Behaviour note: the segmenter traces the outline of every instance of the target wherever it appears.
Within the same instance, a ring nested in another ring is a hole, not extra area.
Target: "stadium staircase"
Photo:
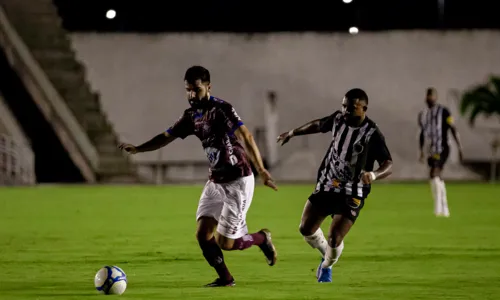
[[[137,167],[117,149],[118,137],[101,107],[99,94],[92,90],[87,80],[85,67],[77,60],[68,35],[62,26],[62,21],[58,14],[57,9],[51,0],[0,0],[0,4],[4,10],[9,20],[55,88],[71,111],[97,151],[99,162],[96,172],[96,181],[101,182],[138,182]]]

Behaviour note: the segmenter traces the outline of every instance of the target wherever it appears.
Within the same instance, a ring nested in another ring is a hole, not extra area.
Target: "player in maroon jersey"
[[[200,199],[196,216],[197,220],[197,239],[207,262],[215,269],[219,277],[207,287],[233,286],[235,281],[225,264],[221,248],[225,250],[244,250],[256,244],[262,251],[271,267],[276,263],[277,255],[269,230],[264,229],[252,234],[247,233],[246,215],[251,204],[254,190],[254,178],[249,160],[250,159],[256,168],[265,185],[276,190],[278,190],[270,174],[264,167],[259,150],[252,136],[231,104],[210,95],[211,85],[209,71],[202,66],[193,66],[187,70],[184,77],[187,95],[190,106],[172,127],[143,144],[136,146],[129,144],[121,144],[119,148],[132,154],[156,150],[167,145],[178,138],[183,139],[190,135],[196,135],[200,140],[209,161],[210,167],[209,179],[205,186]]]

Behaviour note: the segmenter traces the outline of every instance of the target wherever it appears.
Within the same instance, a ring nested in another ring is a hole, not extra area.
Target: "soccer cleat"
[[[316,279],[317,279],[319,278],[322,264],[324,262],[324,258],[321,258],[321,260],[316,272]]]
[[[264,234],[266,238],[263,244],[259,245],[259,247],[265,255],[267,262],[269,266],[273,266],[276,262],[277,260],[277,252],[275,247],[272,242],[271,233],[268,229],[263,229],[259,231],[259,232]]]
[[[217,278],[216,280],[204,286],[207,287],[230,287],[235,286],[235,282],[234,279],[230,280],[231,281],[222,280],[221,278]]]
[[[447,218],[450,217],[450,213],[449,212],[445,212],[443,213],[436,213],[435,216],[438,217],[443,217]]]
[[[317,270],[317,278],[318,282],[332,282],[332,267],[324,268],[322,268],[322,264],[324,260],[324,258],[322,258]]]

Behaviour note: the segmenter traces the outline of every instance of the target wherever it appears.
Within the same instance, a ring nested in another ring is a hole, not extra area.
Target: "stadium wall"
[[[362,87],[370,95],[369,116],[376,121],[385,134],[396,161],[394,179],[424,179],[427,175],[425,166],[417,165],[417,114],[424,106],[425,89],[430,85],[437,88],[441,102],[448,106],[457,119],[457,125],[463,137],[465,157],[472,160],[488,160],[490,155],[488,144],[491,136],[483,129],[494,127],[497,123],[480,120],[476,130],[470,129],[462,118],[458,116],[456,94],[474,84],[482,82],[492,73],[500,74],[500,31],[456,31],[452,32],[394,31],[395,32],[364,33],[354,36],[343,34],[321,34],[311,33],[252,35],[214,34],[112,34],[80,33],[72,35],[73,44],[80,59],[86,64],[91,84],[101,92],[103,106],[121,138],[132,143],[139,143],[153,136],[173,123],[187,106],[184,95],[183,78],[185,69],[194,64],[204,65],[212,72],[213,94],[232,103],[251,129],[261,124],[266,95],[269,90],[277,91],[280,132],[302,124],[310,119],[324,116],[339,108],[342,96],[350,87]],[[311,180],[329,142],[328,136],[314,136],[295,140],[279,151],[284,164],[278,168],[276,177],[291,180]],[[190,137],[158,152],[142,154],[135,157],[136,161],[171,160],[205,160],[204,154],[196,138]],[[475,179],[475,175],[457,164],[457,155],[453,148],[447,175],[459,179]],[[196,172],[189,172],[183,175],[178,176],[193,177]]]

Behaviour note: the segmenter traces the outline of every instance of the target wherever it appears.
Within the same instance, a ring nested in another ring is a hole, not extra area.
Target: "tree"
[[[493,117],[497,117],[500,123],[500,76],[491,76],[487,82],[482,84],[477,85],[466,91],[461,98],[460,111],[463,116],[468,118],[470,127],[474,127],[477,117],[482,115],[487,118]],[[500,139],[498,136],[491,141],[491,147],[493,155],[491,167],[491,180],[495,182],[496,176],[496,153],[500,145]]]
[[[482,115],[488,118],[494,115],[500,119],[500,77],[496,76],[491,76],[487,83],[477,85],[466,91],[461,97],[460,110],[462,115],[468,118],[470,126],[473,127],[478,116]]]

